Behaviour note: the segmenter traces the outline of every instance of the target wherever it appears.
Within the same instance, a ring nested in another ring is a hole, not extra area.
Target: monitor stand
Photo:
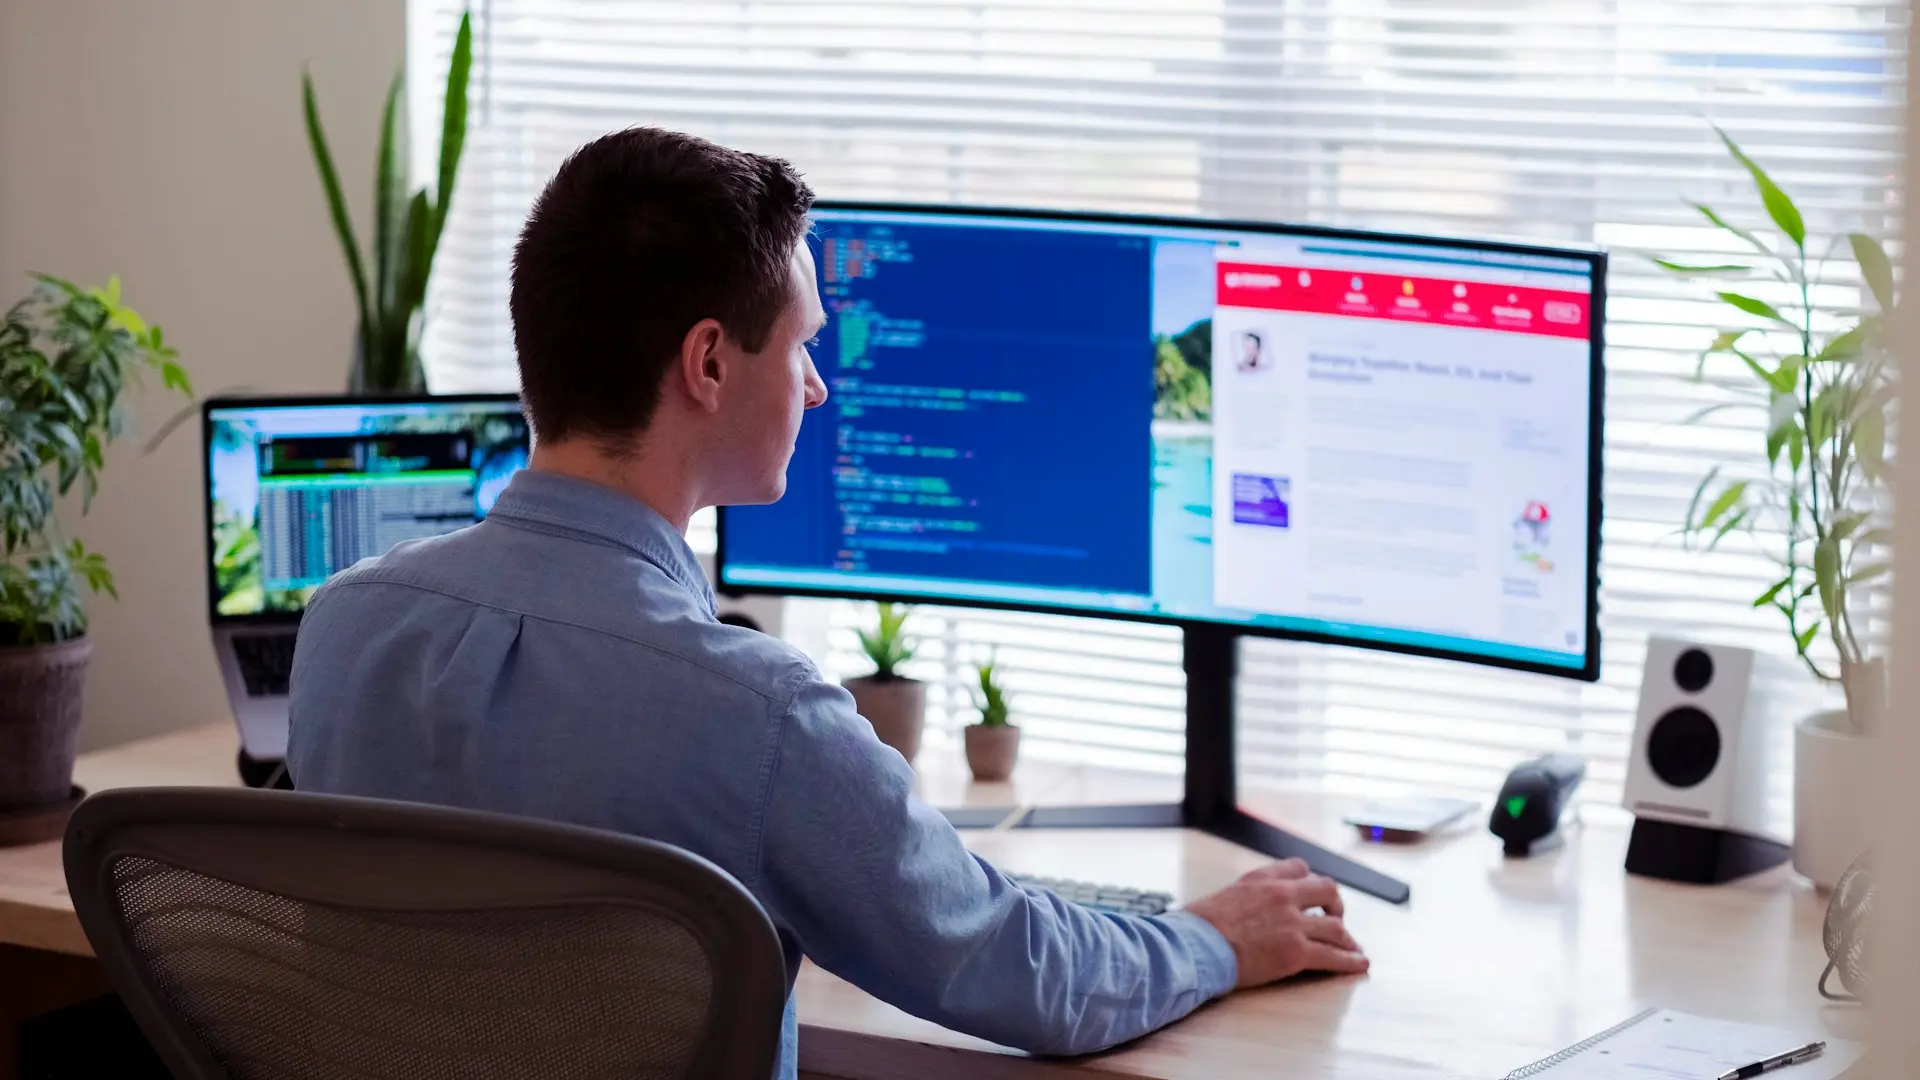
[[[1184,628],[1183,661],[1186,674],[1186,763],[1183,802],[1176,804],[1091,805],[1033,807],[1012,828],[1193,828],[1276,858],[1301,858],[1316,873],[1391,903],[1406,903],[1411,895],[1409,885],[1249,814],[1237,805],[1235,699],[1239,633],[1228,626],[1189,625]],[[1004,807],[968,807],[943,810],[957,828],[987,828],[1002,824],[1013,811]]]

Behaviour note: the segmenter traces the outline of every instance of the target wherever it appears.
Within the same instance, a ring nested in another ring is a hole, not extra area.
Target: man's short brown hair
[[[662,381],[693,324],[715,318],[729,337],[750,353],[761,350],[791,297],[790,259],[805,230],[813,192],[786,161],[726,148],[686,134],[633,127],[595,140],[573,152],[537,198],[516,246],[512,270],[511,306],[523,401],[537,438],[552,442],[578,436],[627,441],[646,427],[660,399]]]

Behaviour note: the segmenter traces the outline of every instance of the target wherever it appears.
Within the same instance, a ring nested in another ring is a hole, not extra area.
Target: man
[[[1253,372],[1265,369],[1264,345],[1260,333],[1253,331],[1244,331],[1241,336],[1241,356],[1237,369],[1242,372]]]
[[[760,899],[780,933],[791,979],[803,956],[909,1012],[1009,1046],[1070,1055],[1123,1042],[1181,1017],[1216,995],[1310,970],[1365,971],[1334,885],[1293,862],[1267,867],[1180,912],[1150,919],[1102,915],[1019,885],[968,853],[944,817],[913,798],[914,773],[803,654],[770,637],[716,621],[711,591],[682,534],[700,507],[778,500],[803,413],[828,396],[806,347],[825,321],[804,236],[811,192],[787,164],[670,133],[635,128],[587,144],[562,166],[535,205],[515,251],[511,301],[525,406],[535,433],[535,455],[477,527],[404,546],[333,579],[307,608],[292,679],[291,771],[298,788],[481,808],[608,828],[681,846],[718,863]],[[796,1073],[795,1019],[789,998],[779,1075]]]

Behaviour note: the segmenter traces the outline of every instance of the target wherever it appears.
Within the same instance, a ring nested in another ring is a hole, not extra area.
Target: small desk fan
[[[1870,871],[1871,851],[1855,859],[1838,881],[1828,905],[1823,932],[1824,947],[1829,960],[1820,980],[1819,991],[1824,998],[1835,1001],[1858,1001],[1868,990],[1868,979],[1865,967],[1866,940],[1874,902],[1874,884]],[[1837,972],[1845,993],[1829,991],[1828,979]]]

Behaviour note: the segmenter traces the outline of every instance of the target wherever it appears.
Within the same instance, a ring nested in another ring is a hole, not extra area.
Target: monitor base
[[[1190,827],[1277,859],[1300,858],[1314,872],[1359,891],[1397,905],[1409,901],[1409,885],[1235,808],[1213,821],[1188,822],[1181,804],[1161,804],[1079,805],[1024,808],[964,807],[942,811],[956,828],[1069,828],[1124,829]]]
[[[1353,889],[1397,905],[1410,901],[1409,885],[1247,813],[1238,805],[1235,718],[1239,634],[1231,627],[1201,623],[1183,626],[1183,666],[1186,677],[1186,748],[1182,803],[1172,804],[1071,805],[1038,807],[966,807],[943,810],[955,828],[1192,828],[1277,859],[1301,858],[1311,870]]]

